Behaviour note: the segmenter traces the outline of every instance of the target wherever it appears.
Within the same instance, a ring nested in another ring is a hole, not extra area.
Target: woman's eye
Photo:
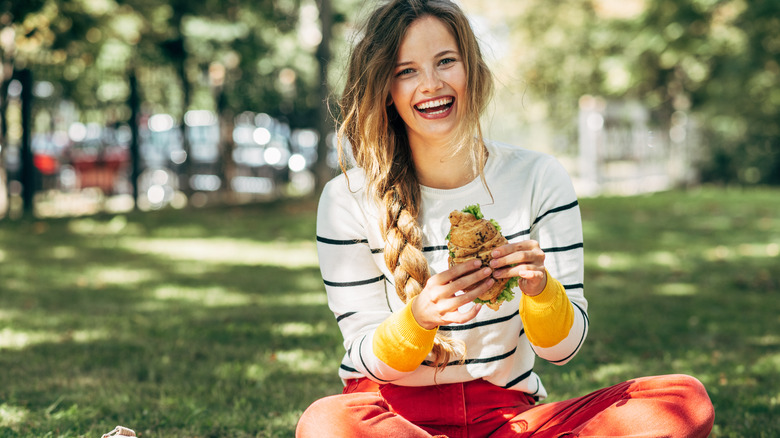
[[[399,71],[396,75],[397,76],[401,76],[412,73],[413,71],[413,69],[409,68]]]
[[[443,64],[448,64],[454,62],[456,62],[456,59],[452,58],[445,58],[440,61],[440,64],[445,65]]]

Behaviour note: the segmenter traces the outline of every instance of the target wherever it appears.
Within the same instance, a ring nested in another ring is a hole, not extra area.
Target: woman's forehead
[[[401,42],[398,53],[398,61],[403,62],[408,58],[412,58],[420,56],[435,56],[441,53],[449,51],[458,51],[457,43],[449,27],[444,24],[440,19],[429,16],[416,19],[408,28]]]

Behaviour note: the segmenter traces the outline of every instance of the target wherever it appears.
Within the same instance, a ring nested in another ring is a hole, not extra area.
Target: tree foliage
[[[312,1],[291,0],[277,1],[252,1],[242,0],[191,2],[184,0],[155,1],[145,0],[107,0],[93,1],[40,0],[25,2],[4,2],[0,17],[14,28],[13,51],[3,48],[2,53],[10,68],[31,67],[37,80],[51,80],[58,86],[58,98],[72,100],[84,113],[93,107],[96,111],[81,117],[101,119],[110,107],[120,118],[129,112],[123,106],[129,94],[127,79],[130,70],[137,70],[147,110],[180,114],[190,108],[215,109],[217,91],[221,92],[224,104],[236,113],[247,110],[265,112],[303,124],[312,124],[312,107],[320,103],[309,98],[318,85],[314,55],[317,41],[300,42],[301,25],[317,28],[316,16],[303,13],[317,7]]]
[[[564,0],[559,2],[531,1],[502,5],[503,20],[511,26],[510,32],[516,69],[532,90],[547,103],[549,116],[560,126],[571,123],[579,96],[593,94],[615,99],[637,99],[657,115],[657,120],[668,120],[675,111],[689,113],[698,120],[703,134],[701,172],[704,180],[749,183],[780,183],[780,71],[780,2],[772,0],[589,0]]]
[[[691,115],[701,124],[704,155],[700,171],[705,180],[780,183],[780,128],[777,123],[780,100],[780,4],[774,0],[629,0],[494,1],[464,0],[468,11],[483,10],[506,30],[506,68],[516,73],[518,94],[524,97],[526,89],[538,99],[546,118],[556,126],[571,125],[579,97],[589,93],[609,98],[639,100],[663,121],[679,110]],[[318,3],[314,0],[237,0],[192,2],[185,0],[41,0],[9,1],[0,1],[2,80],[0,103],[6,105],[5,93],[13,68],[31,67],[37,80],[49,80],[57,86],[55,98],[73,101],[82,119],[127,119],[128,71],[137,71],[146,111],[180,115],[189,108],[263,111],[299,126],[317,126],[321,101],[317,46],[322,35],[319,30]],[[334,1],[333,38],[335,63],[327,79],[338,92],[344,43],[350,39],[351,22],[366,12],[367,4],[353,0]]]

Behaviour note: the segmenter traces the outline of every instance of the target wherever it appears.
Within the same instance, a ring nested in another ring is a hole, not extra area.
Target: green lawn
[[[120,423],[148,437],[290,437],[301,411],[316,398],[341,390],[336,371],[342,353],[340,334],[326,304],[313,243],[315,203],[301,200],[250,206],[18,222],[0,220],[0,437],[98,437]],[[705,382],[716,407],[716,437],[770,437],[780,432],[780,190],[744,190],[707,189],[627,198],[581,199],[586,239],[586,293],[590,302],[591,328],[588,341],[578,357],[562,368],[540,363],[537,369],[555,400],[578,395],[635,376],[676,372],[690,373]]]

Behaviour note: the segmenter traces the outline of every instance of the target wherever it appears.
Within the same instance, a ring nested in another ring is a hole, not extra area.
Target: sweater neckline
[[[463,186],[451,189],[439,189],[423,185],[420,185],[421,194],[426,197],[441,199],[460,196],[469,193],[482,187],[483,186],[482,181],[478,174],[473,180]],[[491,167],[495,160],[495,155],[496,153],[490,142],[485,141],[486,147],[488,150],[488,155],[483,172],[484,174],[488,174]]]

